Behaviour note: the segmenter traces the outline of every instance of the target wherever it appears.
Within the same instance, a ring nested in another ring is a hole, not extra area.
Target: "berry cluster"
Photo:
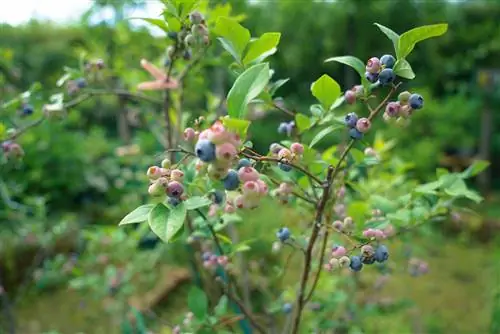
[[[341,268],[345,268],[349,266],[351,262],[349,258],[350,257],[345,256],[347,255],[347,251],[345,247],[338,245],[334,245],[332,248],[331,256],[328,262],[329,263],[324,264],[324,269],[329,272],[331,272]]]
[[[410,275],[415,277],[420,276],[426,274],[429,270],[428,265],[425,261],[415,258],[411,258],[408,263],[408,271]]]
[[[290,148],[287,148],[277,143],[271,144],[270,149],[271,156],[275,157],[279,159],[278,166],[282,171],[288,172],[292,170],[292,166],[289,164],[297,162],[301,159],[304,152],[304,146],[297,142],[295,142],[290,145]]]
[[[87,86],[87,82],[85,78],[79,78],[77,79],[68,81],[67,84],[67,91],[69,95],[73,95],[79,92],[79,91]]]
[[[374,83],[378,81],[380,84],[385,85],[391,84],[394,80],[396,76],[393,70],[396,60],[392,55],[387,54],[380,57],[382,58],[373,57],[368,60],[365,69],[365,77],[369,82]]]
[[[183,195],[184,193],[184,187],[182,183],[184,178],[184,173],[178,169],[170,169],[171,165],[170,160],[164,159],[161,164],[161,167],[157,166],[152,166],[147,169],[147,176],[151,182],[148,191],[151,196],[161,196],[165,193],[168,197],[168,203],[174,206],[178,205],[181,201],[185,199]]]
[[[203,266],[208,269],[216,267],[218,265],[224,267],[222,268],[226,268],[229,263],[229,259],[228,257],[224,255],[218,256],[211,252],[207,251],[202,254]]]
[[[364,133],[368,132],[371,127],[371,121],[367,118],[359,118],[356,113],[352,112],[346,115],[344,119],[344,123],[349,129],[349,136],[353,139],[359,140],[363,137]]]
[[[4,154],[7,158],[19,158],[23,156],[24,156],[24,151],[21,146],[21,145],[13,141],[8,140],[3,142],[2,141],[1,147]]]
[[[398,96],[398,101],[389,102],[386,106],[383,118],[387,121],[394,118],[399,119],[405,119],[411,116],[414,110],[417,110],[423,108],[424,101],[422,96],[418,94],[414,93],[413,94],[407,91],[403,91]]]
[[[348,216],[349,217],[346,217],[342,220],[336,220],[332,223],[332,227],[337,230],[340,231],[345,232],[351,230],[354,226],[354,222],[352,218]]]
[[[379,240],[384,239],[387,237],[384,231],[385,230],[380,229],[368,228],[362,232],[362,234],[365,238]]]
[[[278,129],[278,133],[281,134],[285,134],[289,137],[291,136],[296,126],[294,121],[289,121],[291,122],[283,122],[279,124]]]
[[[370,245],[363,245],[361,249],[360,255],[354,255],[350,257],[350,267],[353,271],[357,272],[361,270],[364,264],[372,264],[376,262],[381,263],[387,261],[389,257],[389,253],[387,247],[384,245],[380,245],[375,249]]]

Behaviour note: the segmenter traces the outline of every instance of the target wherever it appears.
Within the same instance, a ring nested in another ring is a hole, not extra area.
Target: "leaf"
[[[418,193],[425,194],[436,194],[436,192],[435,190],[439,188],[441,184],[441,182],[439,181],[435,181],[429,183],[420,185],[415,188],[414,191]]]
[[[269,93],[272,97],[280,87],[281,87],[291,79],[287,78],[286,79],[282,79],[278,80],[270,85],[269,92]]]
[[[145,21],[161,29],[166,32],[169,32],[170,30],[167,22],[161,19],[147,18],[136,17],[128,18],[130,19],[137,19]]]
[[[268,33],[265,33],[257,39],[251,42],[248,46],[247,50],[243,59],[243,64],[246,65],[256,60],[261,61],[267,57],[273,54],[277,51],[277,46],[280,40],[281,34],[277,32],[272,32]]]
[[[310,118],[300,113],[297,113],[295,117],[295,122],[300,133],[306,130],[311,126],[311,122]]]
[[[195,286],[190,289],[188,296],[188,306],[196,318],[200,320],[204,319],[208,313],[208,299],[204,291],[199,288]]]
[[[415,28],[410,30],[406,32],[401,35],[398,42],[397,57],[399,59],[406,58],[411,52],[414,48],[417,43],[426,39],[443,35],[448,30],[448,24],[442,24],[428,25]]]
[[[227,96],[228,113],[230,117],[244,119],[247,111],[247,104],[253,99],[258,96],[268,83],[270,78],[269,66],[266,62],[262,64],[258,64],[251,67],[246,70],[237,78]]]
[[[65,73],[56,83],[57,87],[61,87],[65,82],[71,78],[71,73]]]
[[[182,228],[186,217],[187,212],[184,203],[181,203],[176,206],[170,210],[162,203],[157,204],[151,211],[148,218],[148,221],[152,231],[162,240],[165,242],[170,242]]]
[[[462,178],[467,178],[475,176],[480,173],[487,168],[490,164],[490,162],[485,160],[475,160],[472,165],[469,166],[466,170],[461,173]]]
[[[351,216],[356,224],[358,226],[364,223],[365,217],[369,210],[369,207],[367,203],[363,201],[354,201],[348,206],[347,211],[348,216]]]
[[[236,21],[227,17],[220,17],[216,22],[214,33],[222,37],[222,39],[218,39],[222,42],[223,47],[234,57],[237,62],[241,63],[241,59],[245,49],[250,40],[251,36],[249,30],[242,26]]]
[[[340,128],[340,126],[330,126],[326,128],[317,133],[312,140],[309,146],[311,148],[318,143],[322,139],[329,134]]]
[[[341,56],[339,57],[332,57],[325,60],[325,62],[331,62],[333,61],[341,63],[349,66],[355,69],[360,76],[360,77],[364,78],[365,70],[365,64],[359,59],[355,57],[351,56]]]
[[[232,240],[228,237],[222,234],[218,234],[216,235],[219,240],[226,244],[232,245],[230,244],[232,244]]]
[[[394,66],[394,73],[398,76],[408,79],[414,79],[415,75],[409,63],[404,59],[401,59],[397,60]]]
[[[128,214],[120,221],[119,226],[130,224],[139,223],[143,222],[147,220],[148,220],[148,215],[155,205],[153,204],[146,204],[148,205],[144,205],[140,206]]]
[[[317,80],[311,85],[311,91],[313,96],[317,98],[320,103],[322,104],[325,109],[329,109],[333,102],[341,95],[341,90],[339,84],[332,78],[326,74],[324,74]]]
[[[391,213],[397,210],[397,204],[391,200],[388,199],[378,195],[372,195],[370,199],[372,203],[375,208],[379,209],[386,214]]]
[[[249,127],[251,123],[250,121],[242,119],[238,119],[226,117],[224,117],[222,121],[224,126],[229,130],[232,132],[237,133],[240,137],[241,138],[246,138],[247,132]]]
[[[228,297],[225,295],[223,295],[219,300],[219,301],[215,307],[214,310],[215,315],[220,317],[221,316],[226,314],[228,306]]]
[[[200,196],[193,196],[195,197],[188,198],[184,203],[186,210],[194,210],[200,208],[205,207],[211,204],[212,202],[209,198]]]
[[[329,110],[334,110],[341,106],[345,101],[345,97],[343,96],[339,96],[341,97],[337,98],[331,106]]]
[[[398,44],[400,36],[395,32],[389,28],[382,25],[378,23],[374,23],[392,42],[394,46],[394,49],[397,55],[398,52]]]
[[[247,251],[251,250],[251,247],[246,244],[240,244],[236,246],[232,253],[246,252]]]
[[[358,149],[352,148],[350,151],[351,154],[355,162],[359,164],[363,162],[365,157],[364,153]]]

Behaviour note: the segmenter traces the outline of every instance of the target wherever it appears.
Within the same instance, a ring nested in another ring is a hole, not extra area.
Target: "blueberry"
[[[409,105],[410,105],[412,109],[421,109],[423,106],[424,101],[422,96],[418,94],[411,94],[411,95],[409,99]]]
[[[379,79],[379,75],[380,74],[376,73],[365,72],[365,77],[369,82],[374,83]]]
[[[225,192],[220,190],[215,190],[213,193],[213,201],[214,203],[219,205],[223,203],[225,198]]]
[[[280,123],[280,124],[278,128],[278,133],[283,134],[287,132],[288,127],[288,123],[284,122]]]
[[[363,265],[363,264],[360,257],[358,256],[351,256],[350,259],[350,267],[352,271],[358,272],[362,269]]]
[[[290,303],[285,303],[283,306],[283,312],[287,314],[291,312],[292,310],[292,304]]]
[[[376,260],[374,256],[361,256],[361,260],[363,264],[373,264]]]
[[[87,85],[87,83],[85,79],[84,78],[80,78],[76,80],[77,87],[81,89],[85,88]]]
[[[288,172],[292,170],[292,166],[288,165],[289,164],[281,163],[282,162],[278,163],[278,167],[283,171]]]
[[[348,127],[353,128],[355,127],[358,120],[358,117],[356,113],[352,112],[346,115],[344,119],[344,122]]]
[[[212,253],[210,252],[204,252],[202,255],[202,257],[203,261],[207,261],[210,260],[210,259],[212,255]]]
[[[216,158],[216,149],[214,144],[208,140],[206,139],[200,139],[196,144],[195,148],[195,152],[197,156],[201,161],[206,162],[210,162],[215,160]]]
[[[190,50],[185,50],[183,54],[183,59],[187,61],[188,61],[192,58],[192,54]]]
[[[277,238],[282,242],[284,242],[289,239],[291,234],[288,228],[286,227],[282,228],[280,228],[276,234]]]
[[[22,111],[22,115],[24,116],[28,116],[32,114],[33,114],[33,107],[30,105],[24,105]]]
[[[180,204],[181,203],[181,199],[176,197],[169,197],[168,199],[168,203],[173,206],[175,207],[176,206]]]
[[[389,68],[386,68],[380,72],[379,76],[379,80],[382,85],[387,85],[393,82],[395,78],[395,75],[393,70]]]
[[[237,166],[237,170],[238,170],[243,167],[248,167],[252,166],[252,164],[250,160],[246,158],[241,158],[243,159],[240,159]]]
[[[289,138],[292,134],[293,130],[295,126],[295,122],[292,121],[292,122],[287,123],[286,126],[286,131],[288,137],[289,135]]]
[[[358,140],[362,138],[363,137],[363,133],[358,130],[359,129],[353,128],[349,130],[349,136],[353,139]]]
[[[167,35],[169,39],[173,40],[177,40],[178,36],[177,32],[168,32]]]
[[[390,68],[392,69],[396,61],[396,60],[392,55],[388,54],[384,55],[380,58],[380,60],[381,64],[385,66],[385,68]]]
[[[233,170],[229,170],[227,176],[222,180],[224,185],[224,187],[225,189],[230,191],[232,190],[236,190],[239,186],[240,182],[237,171]]]
[[[389,257],[389,255],[387,247],[385,245],[381,245],[376,248],[374,258],[377,262],[381,263],[387,261]]]

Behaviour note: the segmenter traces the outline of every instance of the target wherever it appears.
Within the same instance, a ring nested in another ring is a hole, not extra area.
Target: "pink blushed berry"
[[[292,158],[292,153],[289,149],[285,148],[284,148],[279,151],[278,156],[279,159],[287,160],[291,160]]]
[[[173,197],[178,198],[183,194],[184,190],[184,188],[182,184],[176,181],[172,181],[168,183],[167,188],[167,194],[169,197]]]
[[[277,143],[274,143],[270,145],[270,151],[272,155],[279,155],[277,154],[281,151],[280,150],[284,148],[283,146]]]
[[[185,140],[188,141],[194,141],[196,138],[196,131],[192,128],[186,128],[183,135]]]
[[[241,139],[239,135],[234,133],[231,133],[230,136],[230,141],[236,148],[241,146],[242,144],[242,143]]]
[[[290,149],[292,153],[300,155],[303,154],[304,150],[304,146],[301,144],[296,142],[291,144]]]
[[[226,213],[234,213],[235,211],[235,207],[231,204],[227,203],[225,206],[224,211]]]
[[[242,195],[238,195],[234,200],[234,202],[235,206],[239,209],[243,209],[245,206],[246,198]]]
[[[219,256],[217,259],[217,263],[222,266],[226,266],[229,262],[229,260],[227,256]]]
[[[373,57],[368,60],[365,68],[367,72],[373,73],[377,73],[379,72],[381,67],[380,60],[380,59],[376,57]]]
[[[343,226],[343,222],[339,220],[337,220],[332,223],[332,227],[340,231],[341,229],[342,231]]]
[[[210,127],[210,131],[207,139],[211,141],[212,143],[217,144],[223,143],[227,141],[228,140],[230,136],[223,125],[221,121],[217,121]]]
[[[369,257],[374,255],[375,251],[371,245],[363,245],[361,248],[361,252],[364,256],[368,256]]]
[[[401,104],[398,102],[390,102],[386,105],[385,112],[389,117],[397,117],[399,113],[401,108]]]
[[[353,90],[347,90],[344,95],[345,101],[349,104],[354,104],[356,101],[356,92]]]
[[[238,176],[241,182],[253,181],[257,181],[259,178],[259,174],[257,170],[250,166],[245,166],[247,167],[241,167],[238,171]]]
[[[332,270],[332,265],[329,263],[325,263],[323,266],[324,270],[328,272],[331,272]]]
[[[242,191],[244,196],[249,198],[253,198],[257,197],[260,193],[259,185],[258,185],[257,181],[248,181],[243,184]]]
[[[174,181],[182,182],[184,178],[184,174],[181,170],[177,169],[173,169],[175,170],[171,170],[170,175],[171,180]]]
[[[374,233],[374,238],[378,240],[385,239],[386,237],[386,236],[382,230],[378,229],[376,229]]]
[[[223,143],[216,146],[216,158],[220,160],[227,161],[229,161],[233,159],[237,154],[237,150],[235,146],[231,143],[227,142]]]
[[[259,179],[259,180],[256,181],[259,187],[259,191],[261,195],[265,195],[267,194],[269,190],[267,185],[264,181]]]
[[[341,246],[334,246],[332,250],[332,257],[339,258],[346,255],[347,253],[347,251],[345,247]]]
[[[210,129],[206,129],[199,133],[198,138],[198,140],[208,140],[210,135],[211,130]]]
[[[345,186],[342,186],[337,190],[336,195],[338,198],[343,198],[345,195],[346,190]]]
[[[281,194],[286,195],[291,194],[293,190],[293,186],[289,183],[284,182],[280,184],[278,190]]]
[[[367,238],[371,238],[375,237],[375,230],[371,228],[367,229],[362,232],[363,237]]]
[[[148,178],[151,180],[155,180],[161,177],[162,175],[160,167],[152,166],[148,168],[147,173],[146,173]]]
[[[361,118],[357,121],[356,125],[356,129],[361,132],[364,133],[365,133],[370,129],[371,125],[371,123],[369,119],[365,118]]]

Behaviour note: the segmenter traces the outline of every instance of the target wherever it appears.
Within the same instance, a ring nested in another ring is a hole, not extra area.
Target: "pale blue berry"
[[[365,78],[371,83],[375,83],[379,78],[379,74],[377,73],[365,72]]]
[[[277,238],[282,242],[284,242],[290,238],[291,234],[288,228],[287,227],[283,227],[278,230],[276,234]]]
[[[411,94],[411,95],[408,102],[411,108],[414,109],[421,109],[423,106],[424,101],[422,96],[418,94]]]
[[[355,127],[358,120],[358,117],[356,113],[352,112],[350,113],[349,113],[345,116],[344,121],[345,125],[351,128],[353,128]]]
[[[248,167],[252,166],[252,164],[250,160],[246,158],[241,158],[243,159],[240,159],[237,166],[237,170],[238,170],[243,167]]]
[[[385,55],[383,55],[380,59],[380,63],[386,68],[390,68],[392,69],[396,61],[396,60],[393,55],[387,54]]]
[[[358,130],[359,129],[353,128],[349,130],[349,135],[352,139],[357,140],[361,139],[363,137],[363,133]]]
[[[201,161],[206,162],[210,162],[215,160],[216,158],[216,149],[214,144],[208,140],[206,139],[200,139],[196,144],[195,148],[195,152],[197,156]]]
[[[240,183],[240,182],[237,171],[233,170],[229,170],[227,176],[222,180],[225,189],[230,191],[235,190],[239,187]]]
[[[287,314],[291,312],[293,307],[291,303],[285,303],[283,306],[283,312]]]
[[[358,272],[362,269],[363,265],[363,264],[360,257],[358,256],[351,256],[350,259],[350,269],[353,271]]]
[[[379,263],[387,261],[389,257],[389,253],[387,247],[384,245],[379,245],[375,251],[374,258]]]
[[[282,170],[286,172],[288,172],[292,170],[292,166],[288,165],[289,164],[281,163],[282,162],[278,163],[278,167]]]

